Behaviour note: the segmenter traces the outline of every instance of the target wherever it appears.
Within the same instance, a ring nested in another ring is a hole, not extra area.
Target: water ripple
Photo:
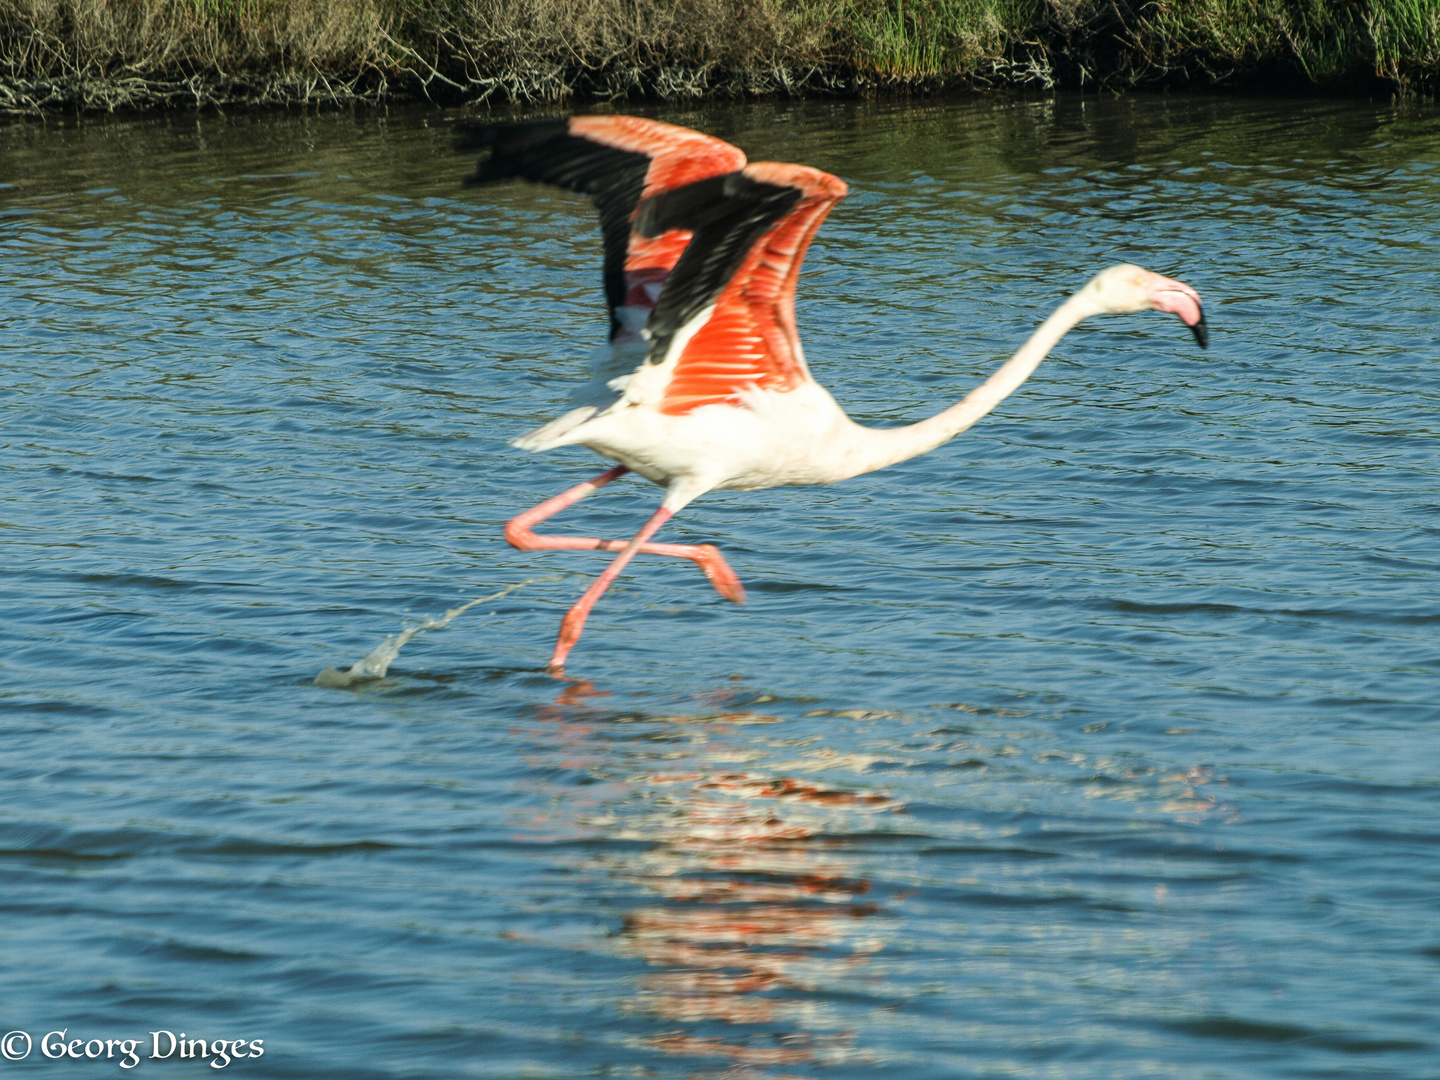
[[[601,562],[588,554],[516,553],[498,535],[506,517],[597,469],[585,451],[521,456],[506,441],[557,412],[601,328],[592,213],[579,199],[520,186],[466,191],[440,115],[176,117],[1,128],[0,245],[6,268],[0,450],[0,771],[10,1027],[93,1037],[265,1038],[271,1077],[574,1076],[1176,1076],[1420,1076],[1434,1064],[1440,785],[1436,576],[1440,147],[1433,105],[1136,96],[1132,98],[757,104],[664,114],[732,137],[756,158],[806,161],[852,182],[809,259],[798,306],[812,368],[858,418],[909,421],[969,389],[1092,269],[1126,258],[1186,277],[1206,295],[1214,348],[1201,355],[1179,327],[1137,317],[1087,325],[988,421],[936,454],[834,488],[711,495],[666,530],[723,545],[751,593],[745,609],[719,601],[691,567],[643,563],[611,589],[573,659],[588,682],[556,683],[541,669],[559,617]],[[313,676],[462,601],[550,575],[409,643],[382,676],[327,690]],[[629,536],[657,494],[626,481],[571,512],[574,528]]]

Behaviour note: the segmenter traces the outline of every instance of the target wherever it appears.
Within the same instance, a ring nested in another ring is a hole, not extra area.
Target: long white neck
[[[1082,320],[1105,310],[1090,289],[1083,289],[1068,299],[1046,319],[1012,357],[961,401],[940,413],[916,424],[894,429],[876,429],[861,427],[854,433],[855,443],[847,456],[845,476],[852,476],[882,468],[935,449],[975,424],[1023,384],[1059,341]]]

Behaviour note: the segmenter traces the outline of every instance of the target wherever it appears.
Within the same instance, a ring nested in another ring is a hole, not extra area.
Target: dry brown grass
[[[0,111],[23,112],[61,106],[83,109],[182,103],[339,103],[425,95],[444,102],[791,92],[808,88],[856,92],[878,87],[924,89],[945,86],[1212,84],[1260,79],[1321,83],[1379,79],[1393,87],[1433,85],[1440,68],[1440,0],[919,0],[0,0]]]
[[[58,104],[90,109],[122,105],[233,100],[342,100],[366,93],[383,88],[383,75],[392,66],[386,40],[393,19],[376,0],[251,0],[208,4],[203,0],[0,0],[0,106],[30,110]]]
[[[793,83],[796,70],[823,64],[826,27],[771,0],[463,0],[453,3],[419,0],[407,10],[411,60],[427,77],[471,98],[553,99],[579,92],[611,97],[650,92],[666,96],[703,94],[721,82],[745,84],[763,92]]]

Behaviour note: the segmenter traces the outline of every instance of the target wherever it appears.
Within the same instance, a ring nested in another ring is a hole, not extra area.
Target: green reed
[[[832,26],[840,56],[854,69],[872,72],[894,81],[930,80],[973,71],[982,61],[1002,57],[1011,43],[1036,25],[1044,7],[1043,0],[826,0],[795,5],[804,18]]]

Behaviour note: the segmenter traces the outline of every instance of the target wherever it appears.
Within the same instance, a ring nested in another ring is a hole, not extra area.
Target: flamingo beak
[[[1194,289],[1182,282],[1154,274],[1148,289],[1148,300],[1153,309],[1175,314],[1191,329],[1196,341],[1202,349],[1207,348],[1209,335],[1200,297]]]
[[[1208,328],[1204,314],[1202,310],[1199,320],[1190,327],[1196,341],[1202,349],[1208,349]]]

